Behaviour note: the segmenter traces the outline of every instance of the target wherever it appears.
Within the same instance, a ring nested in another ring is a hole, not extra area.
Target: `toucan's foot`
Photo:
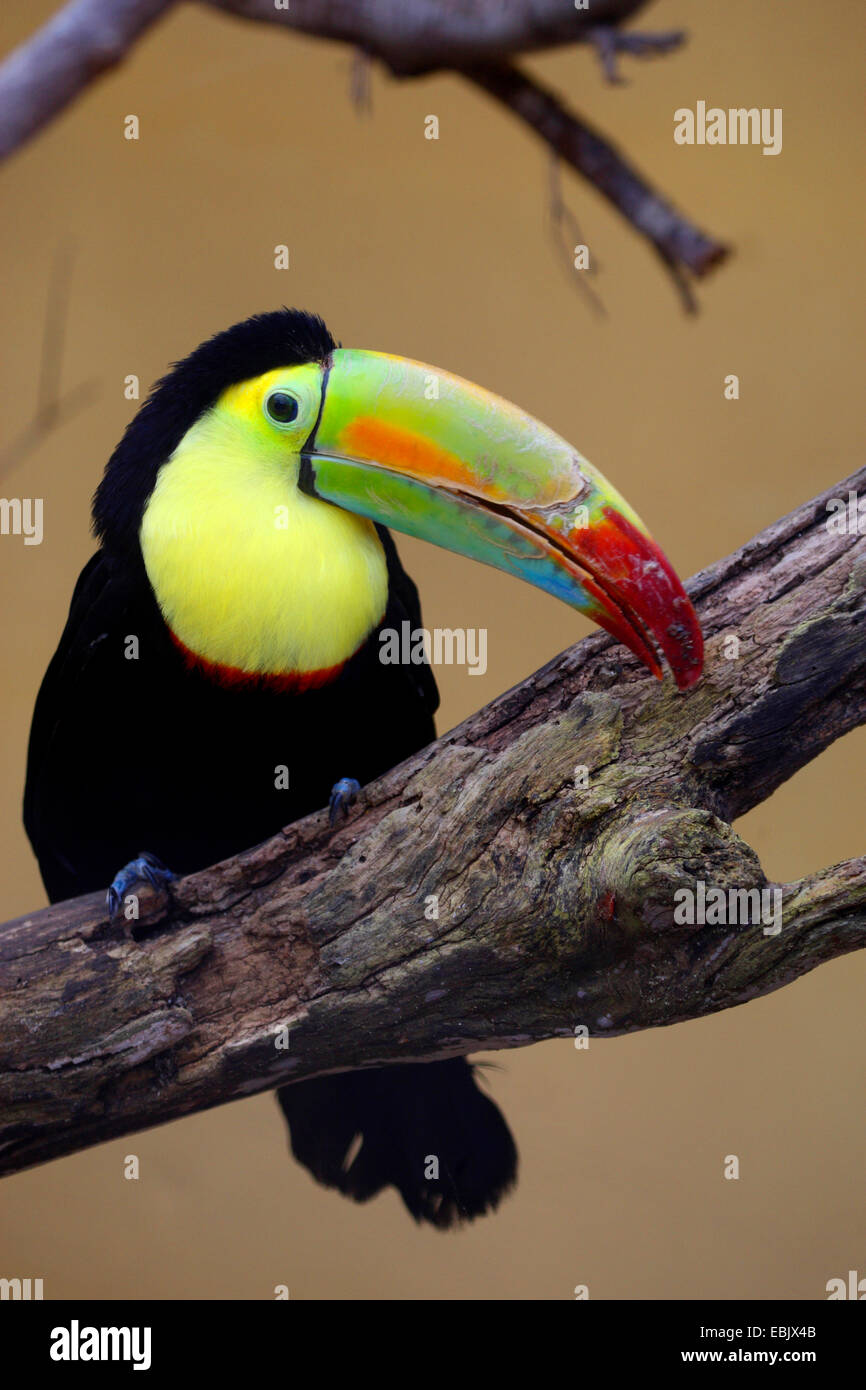
[[[163,888],[176,877],[157,857],[147,852],[144,852],[135,859],[127,863],[115,877],[107,893],[106,901],[110,917],[113,919],[119,911],[126,895],[137,883],[146,883],[156,889]]]
[[[611,26],[602,25],[592,29],[589,34],[589,38],[596,50],[606,79],[613,84],[622,81],[617,67],[617,56],[623,52],[640,57],[669,52],[682,44],[686,36],[684,31],[670,31],[662,33],[627,33]]]
[[[351,778],[342,778],[334,786],[331,791],[329,801],[329,823],[333,827],[336,823],[340,815],[347,816],[349,809],[354,803],[361,789],[358,780]]]

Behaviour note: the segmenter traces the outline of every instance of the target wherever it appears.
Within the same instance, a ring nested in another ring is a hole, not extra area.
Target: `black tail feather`
[[[336,1189],[359,1202],[367,1201],[388,1186],[395,1186],[413,1217],[442,1229],[452,1228],[495,1209],[517,1179],[517,1150],[507,1125],[495,1103],[477,1087],[472,1065],[463,1057],[438,1062],[401,1064],[322,1077],[278,1089],[277,1096],[289,1126],[292,1152],[320,1183]]]

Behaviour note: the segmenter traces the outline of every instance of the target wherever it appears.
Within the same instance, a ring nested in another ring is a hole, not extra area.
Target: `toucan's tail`
[[[402,1064],[325,1076],[279,1088],[277,1096],[289,1126],[293,1154],[319,1182],[363,1203],[391,1184],[397,1189],[412,1216],[442,1229],[457,1226],[495,1209],[517,1179],[517,1151],[511,1134],[497,1106],[477,1087],[473,1066],[461,1057],[438,1062]]]

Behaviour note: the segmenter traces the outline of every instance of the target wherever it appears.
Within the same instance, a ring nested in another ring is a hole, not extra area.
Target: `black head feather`
[[[102,480],[93,498],[93,528],[105,548],[113,552],[130,555],[137,553],[139,524],[159,470],[197,419],[232,384],[254,378],[276,368],[323,360],[338,346],[320,317],[300,310],[286,309],[256,315],[208,339],[172,368],[156,385],[129,425],[108,462]]]

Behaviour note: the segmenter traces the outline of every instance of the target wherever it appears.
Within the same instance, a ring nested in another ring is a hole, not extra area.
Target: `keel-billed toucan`
[[[251,318],[204,343],[168,373],[130,423],[95,494],[93,513],[99,548],[78,579],[66,628],[38,695],[31,734],[24,817],[52,901],[113,885],[112,904],[139,878],[193,872],[262,841],[288,823],[327,804],[332,788],[373,779],[433,740],[437,687],[428,665],[382,663],[381,629],[421,626],[417,591],[401,566],[388,526],[519,575],[591,616],[660,675],[663,655],[680,688],[696,682],[702,667],[702,632],[675,572],[633,511],[573,447],[523,411],[455,376],[387,354],[339,348],[317,316],[283,309]],[[515,1179],[516,1153],[508,1128],[463,1058],[337,1074],[280,1089],[295,1155],[320,1180],[360,1200],[394,1184],[414,1217],[447,1227],[491,1209]],[[429,1154],[439,1157],[439,1178],[427,1178]],[[274,773],[286,766],[289,787]]]

